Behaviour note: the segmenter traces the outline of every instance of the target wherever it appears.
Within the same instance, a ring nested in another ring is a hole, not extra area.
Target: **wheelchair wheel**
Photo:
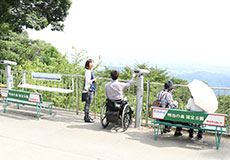
[[[130,106],[129,105],[125,105],[125,106],[122,113],[122,127],[124,131],[128,129],[132,122],[132,114],[133,112]]]
[[[106,128],[109,124],[109,121],[108,123],[106,116],[107,108],[106,103],[105,103],[102,108],[101,113],[100,119],[101,121],[101,125],[104,127],[102,128]]]

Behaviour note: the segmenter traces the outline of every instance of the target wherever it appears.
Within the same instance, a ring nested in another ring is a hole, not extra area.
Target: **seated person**
[[[187,109],[191,111],[202,112],[206,112],[204,110],[195,104],[193,97],[189,99],[187,105]],[[200,139],[202,139],[203,132],[201,131],[203,130],[198,130],[197,138]],[[195,130],[191,129],[189,131],[189,137],[192,138],[193,138],[193,131]]]
[[[158,93],[157,98],[157,100],[160,100],[160,107],[167,108],[177,108],[178,106],[178,102],[173,100],[173,96],[172,94],[174,90],[174,86],[175,87],[173,83],[171,81],[167,81],[164,85],[164,89]]]
[[[132,76],[132,79],[127,83],[119,82],[118,80],[119,76],[119,72],[117,70],[113,70],[112,72],[111,70],[110,76],[111,74],[112,81],[106,84],[105,87],[105,91],[107,99],[114,101],[123,101],[124,99],[124,90],[125,88],[129,88],[134,82],[134,79],[136,75],[135,72]]]
[[[157,100],[161,101],[160,102],[160,107],[167,108],[171,108],[169,109],[176,108],[178,107],[178,102],[173,100],[173,96],[172,94],[174,90],[174,85],[171,81],[167,81],[164,85],[164,89],[158,93],[157,97]],[[176,131],[174,135],[175,136],[181,136],[182,134],[182,128],[180,127],[176,127]],[[165,126],[164,133],[169,132],[171,131],[171,127],[169,126]]]

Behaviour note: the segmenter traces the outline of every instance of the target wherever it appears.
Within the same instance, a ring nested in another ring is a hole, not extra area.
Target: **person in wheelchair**
[[[137,74],[133,73],[132,78],[128,83],[123,83],[118,81],[119,76],[119,72],[116,70],[112,70],[110,74],[112,79],[112,81],[106,84],[105,87],[105,91],[107,99],[107,103],[109,107],[109,110],[113,111],[120,110],[120,115],[122,111],[125,104],[127,104],[127,101],[124,101],[124,90],[125,88],[129,88],[134,82],[134,79],[136,75]],[[115,102],[115,106],[114,104]],[[121,105],[118,105],[119,104]]]
[[[129,88],[134,82],[134,79],[136,75],[137,74],[133,73],[132,78],[128,83],[123,83],[118,81],[119,76],[119,72],[117,70],[113,70],[112,72],[111,70],[110,76],[111,74],[112,81],[108,83],[105,85],[105,89],[106,97],[110,100],[116,100],[116,101],[120,100],[120,101],[124,100],[124,90],[125,88]]]
[[[128,83],[119,82],[118,80],[119,76],[119,72],[117,70],[113,70],[110,74],[112,79],[112,81],[106,84],[105,87],[105,91],[107,99],[106,100],[106,112],[104,118],[102,115],[101,120],[103,127],[106,127],[110,121],[111,122],[118,123],[118,120],[121,119],[124,108],[126,107],[126,111],[125,109],[126,114],[124,113],[123,117],[126,116],[125,118],[124,121],[127,121],[127,119],[131,119],[131,117],[126,118],[128,117],[127,116],[131,116],[132,112],[133,112],[131,107],[128,105],[128,101],[126,100],[124,100],[124,89],[128,88],[135,83],[134,79],[136,75],[137,74],[133,73],[132,78]],[[104,124],[103,120],[106,119],[106,121]],[[126,127],[124,124],[123,127]],[[122,122],[122,124],[124,123],[126,122]]]

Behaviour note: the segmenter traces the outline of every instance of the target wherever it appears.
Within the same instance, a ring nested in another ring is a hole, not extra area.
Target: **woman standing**
[[[94,123],[94,121],[89,115],[90,107],[92,103],[94,94],[95,92],[95,86],[96,78],[95,78],[93,73],[92,70],[94,66],[94,61],[92,59],[88,59],[85,64],[85,70],[86,68],[85,77],[85,85],[84,89],[88,91],[88,98],[86,102],[85,103],[84,111],[85,113],[84,120],[85,122]]]

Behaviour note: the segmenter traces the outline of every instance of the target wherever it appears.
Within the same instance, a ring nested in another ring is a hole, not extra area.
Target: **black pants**
[[[198,130],[197,137],[202,138],[203,132],[202,130]],[[192,137],[193,137],[193,135],[194,129],[190,129],[189,132],[189,136]]]
[[[88,93],[89,95],[87,101],[86,100],[84,110],[85,114],[89,114],[91,105],[93,100],[94,92],[90,92]]]
[[[169,121],[165,120],[160,120],[162,121],[171,123],[176,124],[189,125],[188,123],[178,122]],[[179,132],[183,129],[180,127],[176,127],[176,131]],[[171,129],[171,126],[169,126],[165,125],[165,128],[170,129]]]
[[[180,127],[176,127],[176,132],[181,132],[182,128]],[[170,130],[171,128],[171,126],[169,126],[165,125],[165,129]]]

